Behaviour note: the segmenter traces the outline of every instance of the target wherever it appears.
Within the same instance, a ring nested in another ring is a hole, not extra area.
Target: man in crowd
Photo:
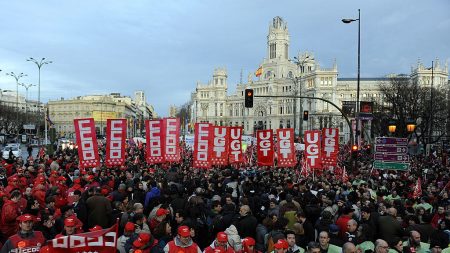
[[[41,246],[42,246],[47,242],[42,232],[33,230],[34,219],[33,215],[25,214],[18,217],[17,220],[19,224],[19,232],[16,234],[8,238],[8,239],[1,249],[0,253],[8,253],[12,252],[12,250],[20,248],[23,250],[27,249],[27,252],[38,252]]]
[[[327,231],[323,231],[319,233],[319,241],[320,249],[321,253],[341,253],[341,248],[335,245],[329,243],[330,241],[329,233]]]
[[[181,252],[190,253],[202,253],[202,252],[195,242],[192,241],[190,229],[188,226],[181,226],[178,228],[178,232],[177,236],[175,236],[173,240],[166,244],[164,248],[164,252],[167,253],[177,253]]]

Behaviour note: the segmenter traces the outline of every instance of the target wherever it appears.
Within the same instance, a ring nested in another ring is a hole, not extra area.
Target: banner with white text
[[[164,145],[165,141],[163,138],[163,120],[145,120],[146,134],[146,160],[148,164],[153,164],[164,163],[165,161],[164,150],[165,152]]]
[[[323,128],[322,131],[322,140],[321,155],[322,165],[327,166],[335,166],[337,165],[337,161],[339,148],[339,129],[337,128]]]
[[[163,123],[163,138],[165,141],[164,147],[165,151],[164,153],[166,162],[179,162],[181,158],[181,152],[179,143],[180,131],[180,120],[177,118],[164,118]]]
[[[304,139],[305,147],[305,157],[307,165],[309,168],[314,169],[318,169],[322,168],[321,159],[321,151],[320,146],[321,148],[320,135],[321,131],[319,130],[312,130],[310,131],[305,131]]]
[[[126,140],[127,124],[126,119],[107,119],[107,132],[106,155],[105,164],[107,167],[120,166],[124,164],[125,160],[125,146]]]
[[[85,168],[93,168],[99,166],[100,161],[99,159],[98,146],[95,127],[95,123],[93,118],[87,118],[83,119],[74,119],[74,125],[77,143],[78,147],[79,163],[80,167]]]
[[[273,132],[270,128],[269,130],[259,130],[256,132],[257,138],[257,165],[260,166],[273,166],[274,162],[274,149],[273,136]]]
[[[242,150],[242,135],[243,131],[242,127],[229,127],[230,131],[229,162],[232,164],[239,163],[243,163],[244,161],[244,156]]]
[[[294,141],[294,131],[291,127],[286,129],[277,129],[277,155],[278,161],[277,166],[280,167],[294,167],[296,164],[296,157]]]
[[[211,126],[212,129],[210,134],[212,146],[212,154],[211,158],[212,162],[212,165],[228,165],[229,142],[229,128],[224,126]]]
[[[212,162],[211,163],[212,153],[212,148],[210,135],[212,134],[213,127],[208,123],[196,123],[195,126],[194,142],[193,163],[193,167],[198,168],[204,168],[208,169],[211,168]]]

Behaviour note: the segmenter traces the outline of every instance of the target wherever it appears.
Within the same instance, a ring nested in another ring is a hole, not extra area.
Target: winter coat
[[[89,197],[86,202],[86,206],[88,211],[88,227],[94,227],[95,225],[99,225],[105,228],[109,226],[110,222],[110,218],[112,211],[112,209],[110,201],[105,197],[101,195],[96,195]]]
[[[20,214],[20,209],[18,203],[15,202],[11,200],[6,200],[6,201],[3,206],[1,213],[0,226],[0,230],[5,237],[7,238],[15,234],[18,230],[18,224],[16,220],[16,219]]]
[[[214,253],[214,249],[218,246],[216,245],[217,243],[215,239],[211,244],[211,245],[204,249],[203,253]],[[235,251],[232,246],[228,244],[226,248],[225,249],[225,253],[235,253]]]
[[[255,238],[257,224],[258,224],[257,220],[253,215],[249,214],[239,218],[239,220],[235,224],[241,238],[250,237]]]
[[[166,246],[164,248],[164,252],[167,253],[177,253],[181,252],[188,253],[202,253],[202,252],[195,242],[194,243],[191,239],[190,241],[187,245],[183,245],[180,240],[178,236],[176,236],[173,240],[166,244]]]
[[[241,238],[245,238],[240,236],[237,229],[234,225],[229,226],[224,232],[227,234],[228,238],[228,242],[233,248],[236,252],[240,252],[242,249],[242,247]]]

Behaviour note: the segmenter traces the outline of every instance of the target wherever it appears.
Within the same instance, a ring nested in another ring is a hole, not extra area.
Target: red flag
[[[164,154],[165,156],[165,160],[168,162],[177,162],[181,159],[179,142],[180,134],[180,126],[179,119],[177,118],[165,118],[163,121],[163,134],[165,142],[164,148],[165,150]]]
[[[152,164],[161,163],[165,162],[164,150],[164,143],[162,131],[163,125],[163,120],[145,120],[146,132],[146,160],[148,164]]]
[[[272,130],[268,129],[270,130],[259,130],[256,132],[257,138],[257,162],[258,166],[273,166],[274,160],[274,153],[273,134]]]
[[[302,163],[301,169],[301,173],[300,174],[306,178],[307,177],[310,175],[310,171],[311,172],[307,162],[306,161],[305,157],[304,156]]]
[[[91,168],[95,167],[99,165],[99,161],[98,144],[96,136],[95,125],[93,118],[87,118],[85,119],[74,119],[74,124],[78,148],[79,162],[80,166],[84,168]]]
[[[120,166],[124,164],[125,160],[125,146],[126,138],[127,124],[126,119],[107,119],[107,135],[106,152],[106,156],[105,163],[107,167]]]
[[[294,130],[291,128],[287,129],[277,129],[277,152],[278,162],[277,166],[280,167],[291,167],[295,166],[296,162],[296,158],[294,142]]]
[[[193,166],[197,168],[211,168],[212,147],[211,143],[211,139],[210,137],[212,129],[213,129],[209,123],[196,123],[195,128],[194,141]]]
[[[44,157],[45,155],[45,148],[43,147],[41,147],[39,151],[38,156],[40,159]]]
[[[211,126],[211,134],[210,132],[212,147],[212,152],[211,156],[212,164],[215,165],[227,165],[228,163],[229,141],[229,130],[227,127],[221,126]]]
[[[337,159],[339,148],[339,129],[337,128],[325,128],[323,129],[322,130],[322,146],[321,151],[322,151],[321,155],[322,165],[335,166],[337,165]]]
[[[349,179],[348,174],[347,174],[345,166],[344,167],[342,173],[342,181],[343,183],[347,183]]]
[[[242,127],[230,127],[230,140],[229,159],[230,163],[243,163],[244,159],[242,151]]]
[[[305,155],[306,161],[310,169],[318,169],[322,167],[321,163],[320,154],[320,131],[318,130],[314,130],[312,131],[305,131],[304,141],[305,145]]]
[[[118,237],[117,234],[117,224],[116,224],[110,228],[91,232],[56,238],[47,242],[50,252],[55,253],[63,253],[92,252],[105,253],[112,252],[116,252],[116,245]]]
[[[422,195],[421,180],[420,176],[417,181],[415,188],[414,186],[413,197],[415,199],[420,198]]]

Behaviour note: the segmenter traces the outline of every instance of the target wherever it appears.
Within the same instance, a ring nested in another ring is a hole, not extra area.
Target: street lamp
[[[19,112],[19,98],[18,100],[19,95],[18,91],[19,81],[20,78],[27,76],[26,74],[22,73],[18,74],[18,75],[13,72],[9,72],[11,73],[6,73],[6,75],[11,76],[16,80],[16,110],[17,108],[16,118],[17,124],[19,120],[18,114]],[[17,132],[18,134],[18,129]]]
[[[40,85],[41,67],[44,65],[52,63],[52,61],[48,61],[44,60],[47,58],[43,58],[39,61],[35,59],[32,57],[28,58],[27,61],[33,62],[38,68],[39,77],[38,82],[38,103],[39,117],[41,113],[40,95]],[[37,135],[39,135],[39,126],[37,129]]]
[[[406,126],[408,134],[409,133],[413,133],[415,131],[416,127],[416,122],[414,120],[410,119],[409,118],[406,122]]]
[[[394,120],[390,120],[388,124],[388,131],[392,134],[394,134],[396,131],[397,126],[395,121]]]
[[[358,55],[357,53],[358,60],[357,79],[357,98],[355,114],[356,123],[355,140],[356,143],[359,144],[359,134],[360,136],[359,127],[359,110],[360,112],[359,103],[360,83],[360,9],[358,9],[358,19],[342,19],[342,22],[347,24],[351,23],[355,21],[358,21]]]
[[[299,68],[300,66],[300,87],[298,88],[299,94],[299,96],[302,96],[302,81],[304,70],[304,64],[309,61],[313,61],[315,59],[309,56],[311,55],[307,55],[305,58],[300,61],[300,59],[296,57],[294,57],[294,62]],[[296,102],[297,98],[294,98],[294,126],[294,130],[295,132],[296,124],[296,117],[297,119],[296,107],[297,103]],[[303,131],[303,121],[299,116],[299,135],[301,138]],[[295,88],[295,95],[297,95],[298,76],[294,78]],[[301,114],[303,110],[302,101],[301,97],[300,100],[300,105],[299,109]]]
[[[28,124],[28,116],[27,112],[28,114],[27,108],[28,110],[28,91],[30,87],[37,86],[34,84],[29,84],[19,83],[19,85],[24,87],[26,90],[26,97],[25,104],[26,102],[25,109],[26,121]]]

